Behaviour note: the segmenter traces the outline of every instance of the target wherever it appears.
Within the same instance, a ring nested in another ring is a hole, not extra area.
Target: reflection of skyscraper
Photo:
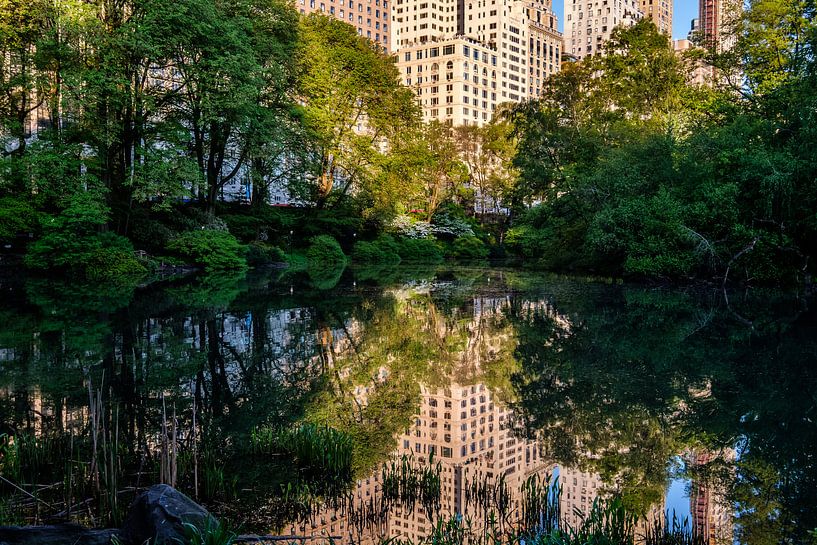
[[[496,405],[487,387],[482,384],[463,386],[453,384],[446,388],[435,389],[423,388],[421,407],[410,430],[400,437],[395,457],[409,456],[419,465],[439,462],[441,466],[441,504],[439,516],[444,519],[460,513],[470,520],[473,528],[482,528],[486,522],[484,513],[468,503],[466,489],[471,482],[483,479],[495,482],[503,475],[511,496],[511,520],[519,516],[520,498],[523,482],[532,475],[545,473],[553,467],[541,458],[537,444],[517,438],[506,426],[510,411]],[[381,536],[408,539],[418,542],[432,532],[435,521],[419,504],[412,511],[394,507],[376,527],[364,529],[355,526],[351,514],[326,510],[316,515],[310,525],[292,526],[292,532],[301,535],[342,536],[344,543],[378,543]],[[370,499],[376,499],[380,492],[380,483],[376,475],[356,483],[353,509],[365,510]]]
[[[560,507],[563,522],[574,528],[580,528],[583,520],[591,510],[594,502],[598,499],[605,497],[604,491],[607,487],[599,474],[561,466],[559,466],[559,483],[562,490],[560,498]],[[645,533],[654,522],[662,517],[665,507],[664,501],[652,506],[647,513],[642,513],[633,528],[636,544],[643,543]]]
[[[484,479],[494,482],[503,475],[511,495],[511,509],[519,509],[519,495],[524,481],[533,474],[541,474],[552,467],[540,455],[537,444],[517,438],[506,426],[510,411],[495,404],[488,389],[483,384],[466,386],[453,384],[448,388],[436,390],[424,389],[422,406],[413,428],[401,437],[398,454],[412,454],[419,461],[428,461],[432,456],[442,465],[442,518],[460,513],[470,519],[473,526],[479,528],[486,522],[482,513],[467,505],[466,488],[471,481]],[[431,522],[419,508],[412,513],[395,513],[390,519],[389,530],[392,537],[408,538],[417,541],[431,531]]]
[[[697,534],[703,538],[704,543],[711,545],[717,545],[733,543],[734,523],[732,511],[722,492],[710,483],[701,481],[693,481],[690,496],[690,509],[693,525]],[[687,457],[688,463],[699,468],[703,467],[717,459],[713,453],[705,451],[690,452]],[[730,449],[721,456],[733,461],[735,455],[734,451]]]
[[[562,489],[560,500],[560,507],[563,521],[574,528],[581,526],[583,516],[589,511],[603,486],[600,475],[560,466],[559,471],[559,483]]]

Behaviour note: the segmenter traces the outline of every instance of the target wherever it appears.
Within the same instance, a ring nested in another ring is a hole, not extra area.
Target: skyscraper
[[[740,12],[742,8],[741,0],[699,0],[699,22],[698,37],[701,45],[721,51],[728,50],[733,44],[734,40],[728,31],[729,25]]]
[[[392,16],[392,48],[397,54],[397,62],[404,83],[415,91],[426,121],[438,120],[454,125],[483,124],[488,122],[499,104],[506,102],[517,102],[540,95],[545,77],[559,70],[562,45],[557,20],[549,0],[395,0]]]
[[[645,17],[650,18],[655,24],[659,31],[671,37],[672,33],[673,0],[641,0],[641,10]]]
[[[632,26],[644,16],[640,8],[642,0],[565,0],[565,24],[564,31],[566,52],[581,60],[586,56],[596,54],[602,51],[604,43],[609,40],[614,28],[621,25]]]
[[[382,47],[385,52],[390,52],[391,33],[389,28],[390,22],[390,5],[393,0],[296,0],[296,7],[302,15],[318,12],[334,17],[355,27],[360,35],[365,37]]]

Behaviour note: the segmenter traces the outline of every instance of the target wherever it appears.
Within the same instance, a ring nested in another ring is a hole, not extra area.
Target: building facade
[[[644,15],[641,9],[641,0],[565,0],[565,17],[564,36],[566,52],[579,60],[587,56],[597,54],[601,52],[605,43],[610,39],[613,29],[618,26],[631,26],[638,22]]]
[[[701,59],[695,59],[685,61],[692,64],[688,68],[688,83],[695,85],[711,85],[714,75],[714,71],[712,66],[708,65]],[[673,48],[676,54],[683,58],[686,52],[691,50],[697,47],[688,39],[673,40]]]
[[[652,20],[660,32],[668,36],[672,36],[673,4],[672,0],[641,0],[641,9],[643,16]]]
[[[485,124],[490,121],[499,104],[520,101],[540,95],[546,78],[559,70],[562,46],[557,20],[549,0],[395,0],[392,16],[392,48],[396,53],[398,66],[404,84],[414,90],[426,122],[435,120],[453,125]]]
[[[729,31],[729,27],[733,20],[742,10],[742,3],[738,0],[699,0],[699,27],[697,31],[697,39],[702,46],[720,51],[729,50],[734,44],[734,38]]]
[[[317,12],[334,17],[355,27],[359,35],[367,38],[380,47],[386,53],[390,52],[391,35],[390,28],[390,12],[392,0],[296,0],[295,6],[302,15]]]

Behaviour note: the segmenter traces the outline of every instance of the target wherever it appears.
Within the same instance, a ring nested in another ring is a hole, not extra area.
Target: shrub
[[[12,240],[17,234],[33,231],[38,228],[38,214],[28,202],[22,199],[11,197],[5,197],[0,200],[0,241]]]
[[[432,226],[427,221],[416,221],[406,215],[399,215],[392,221],[391,228],[398,236],[415,239],[423,239],[432,235]]]
[[[258,240],[263,227],[263,221],[259,218],[255,216],[236,214],[220,216],[226,224],[230,232],[240,240],[244,242],[250,242],[254,240]]]
[[[435,215],[432,224],[432,231],[435,236],[442,239],[445,238],[449,239],[460,237],[471,237],[475,236],[474,230],[465,217],[459,216],[447,211]]]
[[[430,239],[424,239],[402,238],[399,243],[399,256],[403,261],[436,263],[442,261],[443,256],[439,247],[436,242]]]
[[[365,264],[374,264],[395,265],[399,263],[401,259],[399,253],[399,246],[392,237],[385,235],[371,242],[361,241],[355,244],[352,256],[354,261]]]
[[[489,253],[489,249],[487,247],[479,238],[472,236],[464,236],[456,239],[453,243],[452,248],[452,252],[455,257],[461,259],[483,259],[487,257]]]
[[[283,263],[287,262],[287,257],[281,249],[275,246],[261,242],[253,242],[247,246],[246,257],[248,264],[255,266],[273,263]]]
[[[108,232],[100,234],[97,238],[101,246],[89,254],[84,266],[84,273],[86,278],[93,280],[113,281],[119,279],[132,279],[140,277],[147,272],[145,268],[134,255],[133,248],[128,240],[113,233]]]
[[[307,251],[307,256],[308,268],[312,271],[317,272],[337,269],[339,265],[345,265],[346,257],[337,241],[332,237],[328,235],[320,235],[312,239],[311,244]]]
[[[143,249],[151,253],[161,253],[176,233],[165,225],[162,221],[152,217],[144,211],[141,210],[134,213],[129,231],[129,237],[139,249]]]
[[[99,232],[106,222],[107,210],[95,196],[90,194],[77,194],[68,207],[58,215],[46,217],[43,222],[43,237],[30,244],[25,259],[26,266],[32,269],[44,271],[51,270],[61,270],[75,276],[81,276],[98,280],[110,280],[115,278],[140,276],[147,271],[134,257],[133,248],[129,240],[111,232]]]
[[[244,249],[233,235],[226,231],[206,229],[183,232],[169,242],[167,250],[185,259],[190,263],[202,267],[208,272],[219,270],[242,269],[246,267],[246,261],[244,257]]]

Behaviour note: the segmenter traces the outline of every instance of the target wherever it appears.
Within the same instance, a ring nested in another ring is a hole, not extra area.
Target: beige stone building
[[[714,77],[714,71],[713,67],[707,64],[702,59],[687,59],[689,72],[688,77],[688,83],[695,85],[711,85]],[[696,46],[688,39],[673,40],[673,50],[680,56],[684,56],[686,52],[693,50]]]
[[[392,16],[392,49],[397,53],[397,63],[404,83],[416,93],[425,121],[437,120],[453,125],[483,124],[489,122],[498,105],[505,102],[517,102],[540,95],[545,77],[559,70],[562,46],[557,19],[548,0],[395,0]]]
[[[558,20],[552,9],[552,2],[544,0],[530,0],[526,8],[526,15],[528,20],[529,40],[528,48],[529,52],[529,74],[528,95],[533,98],[542,94],[546,78],[560,69],[563,46],[562,33],[558,31]]]
[[[331,16],[348,23],[356,28],[359,35],[364,36],[380,46],[386,53],[390,51],[391,36],[390,27],[390,12],[392,0],[296,0],[295,6],[302,15],[318,12]]]
[[[668,36],[672,36],[673,8],[673,0],[640,0],[640,6],[644,17],[651,19],[659,30],[661,32]]]
[[[602,51],[605,43],[609,40],[614,28],[621,25],[631,26],[638,22],[644,15],[641,9],[641,0],[565,0],[565,22],[564,29],[565,51],[579,60],[587,56],[597,54]]]

